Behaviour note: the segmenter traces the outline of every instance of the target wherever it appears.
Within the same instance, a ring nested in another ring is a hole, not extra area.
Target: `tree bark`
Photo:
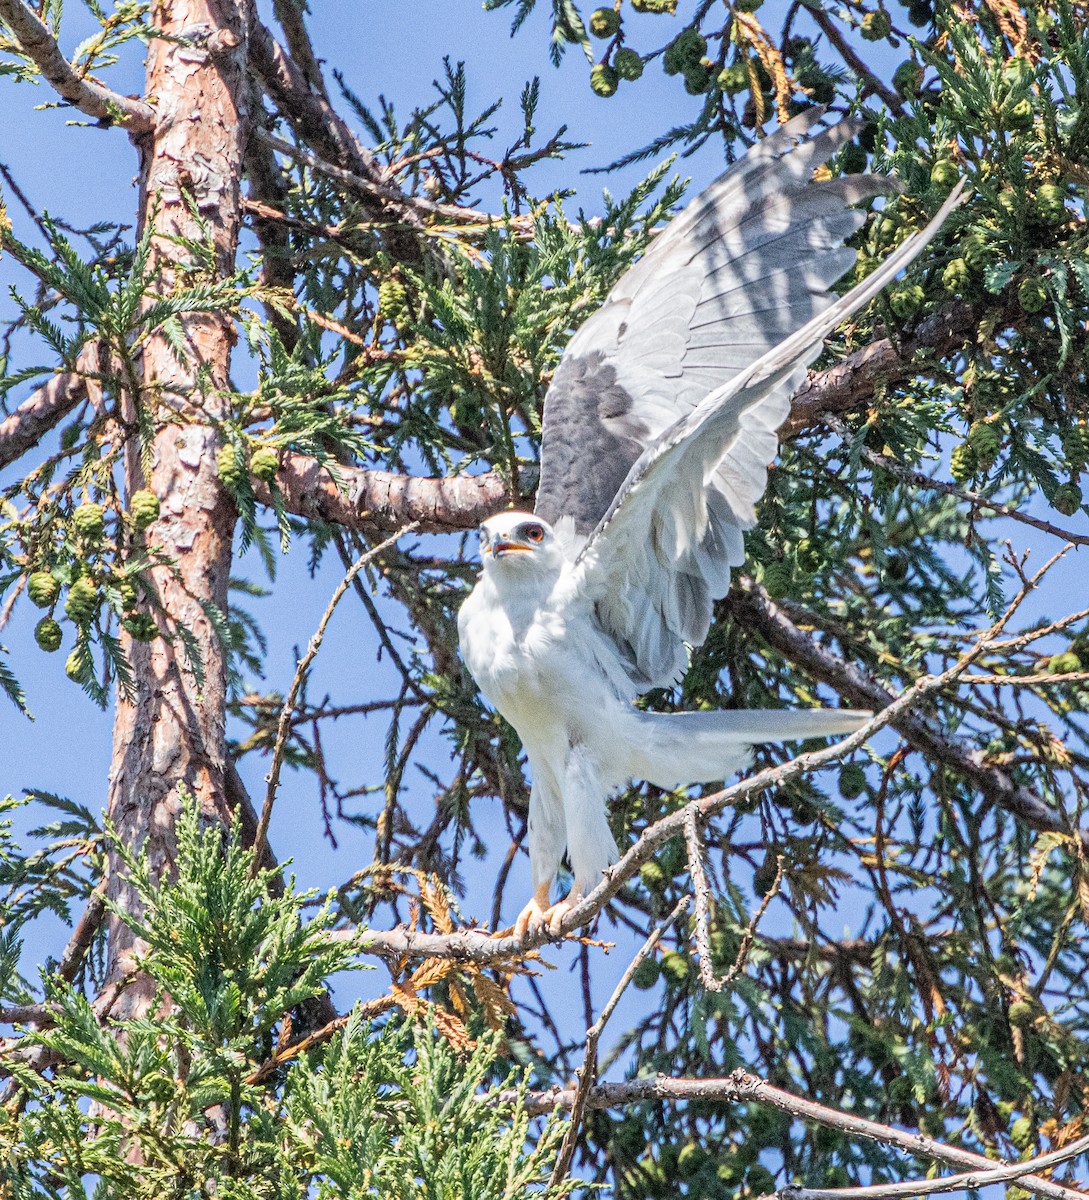
[[[235,507],[216,476],[217,422],[227,415],[230,357],[236,337],[230,312],[182,314],[181,321],[185,352],[182,362],[161,335],[149,340],[142,358],[142,378],[124,398],[129,420],[142,405],[153,429],[147,477],[135,435],[126,451],[126,491],[150,487],[162,502],[161,517],[144,536],[172,562],[149,570],[161,636],[149,644],[124,638],[135,681],[134,696],[118,695],[108,805],[110,818],[126,846],[146,848],[155,877],[168,873],[177,857],[176,823],[184,792],[192,793],[208,820],[227,821],[225,725],[226,659],[210,611],[226,614]],[[222,280],[234,273],[240,223],[240,184],[249,117],[246,105],[245,60],[251,15],[245,0],[157,0],[151,22],[165,35],[150,41],[146,92],[157,100],[154,131],[137,143],[141,153],[141,223],[154,229],[152,264],[157,291],[164,294],[193,275],[192,255],[179,240],[212,244],[210,275]],[[124,974],[134,941],[131,931],[114,917],[109,938],[110,978]],[[131,912],[137,901],[115,855],[110,865],[109,897]],[[147,1009],[151,982],[137,978],[126,992],[116,1015],[132,1015]],[[190,654],[178,632],[190,636]]]

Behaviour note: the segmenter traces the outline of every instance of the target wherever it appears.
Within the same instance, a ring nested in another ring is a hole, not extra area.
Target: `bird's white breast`
[[[518,732],[530,753],[548,743],[568,745],[586,739],[586,730],[599,723],[603,705],[617,703],[615,693],[594,661],[593,649],[583,644],[589,622],[567,587],[567,579],[527,574],[525,579],[502,578],[499,584],[486,572],[459,612],[459,633],[463,657],[484,695]]]

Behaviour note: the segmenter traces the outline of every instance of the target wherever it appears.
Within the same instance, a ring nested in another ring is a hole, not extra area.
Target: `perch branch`
[[[401,928],[390,931],[367,931],[360,952],[391,958],[403,955],[458,959],[483,964],[520,957],[546,943],[563,940],[568,934],[592,921],[641,867],[672,837],[683,834],[692,809],[704,820],[750,796],[812,772],[847,755],[888,724],[899,728],[900,719],[925,697],[944,688],[963,674],[1000,635],[1012,615],[1062,553],[1058,554],[1023,585],[1003,615],[962,653],[956,662],[938,675],[924,674],[892,701],[886,691],[880,688],[879,699],[882,710],[847,737],[823,749],[802,754],[789,761],[761,771],[717,793],[693,801],[649,826],[597,885],[565,915],[556,934],[542,927],[522,937],[492,936],[480,930],[463,930],[450,934],[429,934]],[[1032,795],[1033,803],[1049,814],[1050,828],[1066,830],[1066,822]],[[355,931],[345,931],[341,936],[357,938]]]

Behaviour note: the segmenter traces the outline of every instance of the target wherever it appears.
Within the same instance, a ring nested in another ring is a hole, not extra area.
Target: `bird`
[[[714,601],[727,593],[731,569],[744,563],[743,532],[752,526],[792,395],[830,332],[884,288],[935,236],[960,195],[956,188],[928,226],[904,240],[867,278],[839,298],[830,290],[857,258],[844,243],[867,219],[857,202],[899,190],[888,176],[856,175],[815,180],[813,172],[858,133],[858,121],[822,124],[823,112],[811,110],[790,120],[739,159],[668,224],[570,340],[545,396],[542,425],[540,475],[534,512],[500,511],[479,526],[481,572],[458,614],[460,653],[482,694],[519,734],[531,777],[527,838],[534,894],[513,925],[518,938],[542,928],[553,934],[619,855],[606,813],[608,796],[632,778],[669,790],[723,780],[748,762],[753,744],[852,733],[872,714],[846,709],[647,712],[634,706],[637,695],[678,683],[710,628]],[[566,849],[574,884],[556,903],[550,894]]]

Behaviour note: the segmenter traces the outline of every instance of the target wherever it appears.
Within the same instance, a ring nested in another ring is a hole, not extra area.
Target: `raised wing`
[[[857,133],[858,124],[849,121],[812,134],[824,112],[812,110],[796,117],[746,155],[700,195],[667,228],[613,289],[603,306],[578,330],[563,356],[545,400],[537,513],[554,525],[563,516],[573,517],[576,533],[587,535],[604,515],[639,454],[706,398],[832,303],[829,288],[852,266],[856,254],[842,244],[866,219],[852,204],[896,186],[887,179],[861,175],[813,183],[812,171]]]
[[[878,293],[927,246],[959,199],[962,183],[926,228],[908,239],[865,280],[716,391],[686,417],[681,418],[641,455],[576,560],[578,591],[591,603],[594,621],[616,644],[626,673],[639,690],[672,684],[688,666],[686,645],[697,646],[707,637],[713,602],[728,590],[730,568],[744,562],[742,531],[755,523],[754,506],[765,488],[767,468],[777,449],[777,430],[789,413],[790,399],[829,332]]]

